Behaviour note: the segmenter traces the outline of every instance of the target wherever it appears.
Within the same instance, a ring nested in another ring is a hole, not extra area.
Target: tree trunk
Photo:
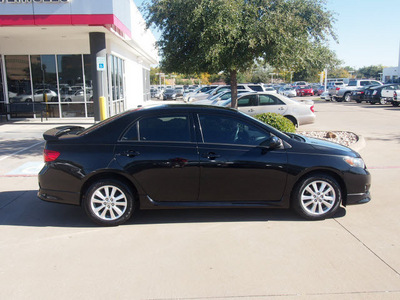
[[[235,70],[231,70],[230,73],[231,92],[231,107],[233,108],[237,108],[237,71]]]

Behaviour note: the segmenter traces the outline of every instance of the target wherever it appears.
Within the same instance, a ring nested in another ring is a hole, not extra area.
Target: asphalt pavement
[[[360,151],[372,175],[371,202],[342,208],[334,218],[315,222],[303,220],[290,210],[238,209],[162,210],[136,212],[132,221],[119,227],[103,228],[92,224],[80,207],[43,202],[37,198],[37,173],[43,163],[43,132],[62,123],[68,123],[88,126],[94,122],[88,119],[15,121],[0,124],[0,299],[160,299],[400,299],[400,185],[398,181],[400,174],[400,108],[378,105],[316,101],[315,106],[317,119],[315,124],[300,126],[300,131],[329,130],[351,131],[363,136],[366,145]]]

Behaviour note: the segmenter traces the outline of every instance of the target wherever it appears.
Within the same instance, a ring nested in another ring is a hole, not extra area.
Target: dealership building
[[[156,41],[150,30],[146,30],[144,18],[132,0],[0,0],[0,112],[3,119],[48,117],[55,118],[89,117],[99,121],[101,112],[107,117],[142,104],[150,98],[150,65],[158,64],[158,55],[155,46]]]

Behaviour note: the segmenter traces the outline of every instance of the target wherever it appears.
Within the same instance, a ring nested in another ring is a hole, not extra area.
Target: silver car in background
[[[312,101],[302,102],[295,100],[279,94],[266,92],[262,93],[247,93],[243,94],[238,97],[238,110],[244,113],[252,116],[264,113],[276,113],[282,115],[291,121],[296,126],[314,123],[316,118],[314,111],[314,104]],[[231,99],[220,101],[216,104],[219,106],[225,106],[229,107],[231,104]]]

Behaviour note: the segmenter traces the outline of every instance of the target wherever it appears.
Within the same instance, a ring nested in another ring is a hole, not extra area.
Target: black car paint
[[[126,183],[139,198],[141,208],[149,209],[159,207],[213,207],[234,206],[289,207],[293,188],[300,179],[313,172],[323,172],[332,176],[340,183],[343,194],[343,204],[350,204],[369,199],[370,176],[367,169],[351,167],[343,160],[343,156],[360,157],[358,153],[346,147],[324,141],[296,136],[288,136],[235,110],[195,105],[164,105],[160,107],[146,108],[123,114],[106,121],[106,126],[99,125],[82,133],[71,132],[54,139],[46,140],[45,149],[58,151],[61,153],[57,160],[46,164],[39,174],[39,198],[49,201],[80,205],[86,189],[91,183],[100,178],[116,178]],[[260,146],[204,144],[198,122],[197,113],[210,112],[249,122],[261,129],[267,130],[282,140],[283,146],[277,149],[270,149]],[[182,143],[137,141],[129,142],[121,140],[124,130],[140,118],[154,114],[167,114],[173,112],[181,112],[190,115],[192,135],[192,141]]]

